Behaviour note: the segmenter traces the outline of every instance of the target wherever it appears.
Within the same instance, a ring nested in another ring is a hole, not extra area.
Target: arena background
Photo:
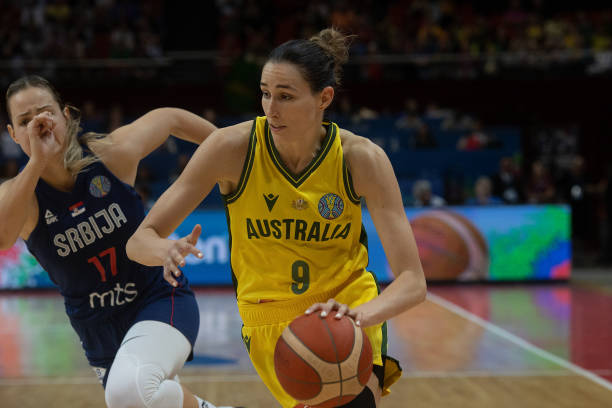
[[[397,349],[414,387],[402,389],[390,407],[419,395],[425,406],[464,406],[461,393],[453,393],[453,378],[469,379],[480,395],[470,405],[489,406],[487,401],[530,406],[609,406],[612,374],[612,322],[606,313],[611,307],[612,216],[611,113],[609,97],[612,93],[612,9],[607,1],[574,2],[545,0],[471,1],[434,0],[360,1],[205,0],[188,6],[161,0],[45,0],[0,2],[0,88],[28,72],[49,78],[69,103],[81,109],[83,131],[107,132],[160,105],[186,108],[222,126],[261,116],[259,81],[260,68],[271,48],[289,39],[310,36],[330,25],[355,36],[341,87],[327,117],[382,146],[392,161],[430,285],[429,302],[391,323]],[[12,406],[31,406],[24,390],[46,395],[48,384],[89,384],[84,369],[86,365],[62,311],[61,301],[45,273],[19,241],[12,249],[0,253],[0,313],[7,325],[0,333],[0,395]],[[200,221],[205,229],[199,244],[206,256],[203,261],[192,259],[184,271],[197,287],[200,304],[220,312],[221,317],[204,314],[204,327],[225,333],[239,322],[233,307],[225,219],[220,198],[216,190],[176,232],[180,235]],[[195,147],[172,139],[141,163],[136,186],[148,206],[172,183],[187,162]],[[220,366],[239,376],[253,374],[239,343],[212,338],[201,331],[196,362],[186,377],[197,383],[209,381]],[[5,131],[6,113],[4,103],[0,112],[0,178],[12,178],[26,161]],[[384,283],[393,279],[367,211],[364,220],[370,239],[370,267]],[[60,353],[34,339],[59,333]],[[53,309],[51,332],[41,326],[41,306]],[[506,357],[490,352],[505,341],[520,351]],[[240,400],[232,381],[214,380],[228,388],[223,396]],[[460,351],[448,351],[441,332],[456,340]],[[447,399],[426,394],[429,386],[448,390]],[[81,406],[53,392],[49,397],[58,404]],[[213,356],[209,346],[222,347],[230,354]],[[444,312],[462,322],[448,324]],[[579,400],[586,389],[593,400]],[[553,397],[546,392],[554,388],[563,390]],[[433,318],[440,327],[426,325]]]

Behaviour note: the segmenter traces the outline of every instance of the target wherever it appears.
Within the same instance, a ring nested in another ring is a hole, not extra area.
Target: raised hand
[[[185,258],[188,254],[192,254],[201,259],[203,255],[195,246],[203,228],[198,224],[196,224],[191,233],[186,236],[174,241],[171,241],[164,258],[163,269],[163,275],[165,280],[169,282],[172,286],[177,287],[178,283],[175,278],[180,276],[182,272],[179,267],[185,266]]]
[[[31,159],[47,163],[50,158],[62,152],[62,144],[58,138],[54,131],[56,123],[51,112],[42,112],[30,120],[27,126],[27,132],[31,153]]]

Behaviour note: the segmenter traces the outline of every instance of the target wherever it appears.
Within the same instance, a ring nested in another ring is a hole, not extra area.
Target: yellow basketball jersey
[[[360,200],[353,190],[352,183],[344,160],[338,126],[333,123],[322,123],[328,129],[320,151],[299,175],[292,174],[281,160],[265,117],[257,117],[254,121],[243,171],[235,192],[224,197],[230,234],[231,266],[239,305],[258,303],[263,300],[291,300],[301,296],[311,296],[334,289],[365,271],[368,262],[367,239],[362,225]]]

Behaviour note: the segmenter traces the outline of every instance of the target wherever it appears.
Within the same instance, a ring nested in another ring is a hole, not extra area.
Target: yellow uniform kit
[[[378,288],[374,275],[365,269],[368,263],[367,238],[362,224],[360,199],[353,190],[351,178],[344,160],[338,125],[331,123],[322,123],[327,131],[320,150],[306,168],[298,175],[291,173],[283,163],[276,148],[265,117],[257,117],[253,124],[244,167],[236,191],[224,197],[230,234],[231,266],[240,314],[243,321],[242,336],[253,364],[261,378],[283,407],[293,407],[298,403],[284,391],[276,378],[274,370],[274,347],[283,329],[295,318],[315,302],[326,302],[330,297],[353,308],[378,296]],[[383,394],[388,393],[388,387],[402,375],[396,360],[386,358],[386,324],[365,328],[372,346],[374,364],[385,370]]]

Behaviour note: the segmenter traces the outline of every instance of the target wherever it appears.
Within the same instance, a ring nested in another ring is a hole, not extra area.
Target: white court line
[[[499,372],[477,371],[466,371],[454,373],[444,372],[426,372],[404,373],[402,377],[415,378],[438,378],[451,377],[456,378],[463,377],[467,378],[486,377],[496,376],[497,377],[532,377],[536,376],[545,377],[559,377],[571,375],[566,372],[547,370],[540,371],[520,371],[497,373]],[[7,386],[60,385],[76,385],[99,384],[98,378],[91,374],[91,376],[59,377],[9,378],[0,379],[0,387]],[[227,374],[225,375],[179,375],[181,383],[210,382],[208,383],[228,382],[232,383],[261,382],[260,377],[254,374],[250,375],[240,374],[231,375]]]
[[[502,338],[507,340],[535,354],[544,359],[552,362],[592,381],[611,391],[612,391],[612,383],[568,361],[538,347],[515,335],[502,328],[491,323],[460,307],[432,293],[428,293],[427,298],[434,303],[488,330]]]
[[[5,386],[17,386],[40,385],[70,385],[93,384],[100,384],[95,374],[90,376],[78,377],[47,377],[25,378],[16,378],[12,379],[8,378],[0,379],[0,387]],[[191,382],[243,382],[261,381],[259,376],[255,374],[250,375],[238,374],[220,376],[218,375],[179,375],[180,383]]]
[[[434,372],[425,372],[403,373],[403,377],[408,378],[460,378],[497,377],[558,377],[569,376],[568,372],[553,370],[532,371],[517,371],[495,372],[490,371]],[[45,377],[23,378],[0,378],[0,387],[7,386],[60,385],[76,385],[99,384],[96,376],[93,375],[81,377]],[[180,375],[180,381],[184,383],[207,382],[213,383],[224,382],[239,383],[254,382],[259,382],[260,378],[256,375],[235,374],[231,375],[227,374],[222,376],[218,375]],[[600,373],[605,374],[611,374],[610,370],[601,370]]]
[[[403,372],[401,377],[416,378],[479,378],[502,377],[558,377],[573,376],[574,374],[567,371],[551,370],[546,370],[536,371],[532,370],[526,371],[503,371],[505,372],[489,371],[484,370],[482,371],[459,371],[455,372],[441,371],[416,372],[412,373]]]

